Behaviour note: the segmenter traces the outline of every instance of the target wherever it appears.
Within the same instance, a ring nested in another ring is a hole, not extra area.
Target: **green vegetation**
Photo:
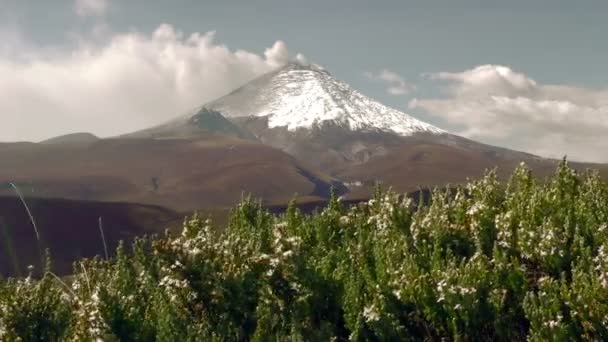
[[[2,340],[67,340],[178,341],[241,340],[277,341],[290,340],[484,340],[607,340],[608,334],[608,186],[592,171],[580,176],[563,162],[552,179],[538,183],[524,166],[517,169],[508,184],[500,184],[493,173],[454,191],[435,191],[430,204],[418,206],[408,198],[379,190],[369,202],[347,208],[335,197],[323,211],[313,215],[302,215],[293,205],[281,216],[270,215],[257,202],[246,200],[234,209],[227,228],[219,230],[197,215],[186,220],[180,237],[140,238],[128,254],[121,245],[112,260],[82,260],[75,265],[75,274],[65,283],[49,273],[41,279],[0,280],[0,335]]]

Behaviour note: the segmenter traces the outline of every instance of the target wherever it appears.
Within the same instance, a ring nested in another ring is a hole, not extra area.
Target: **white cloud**
[[[263,56],[244,50],[232,50],[214,41],[214,32],[197,33],[187,36],[164,23],[151,34],[131,33],[117,34],[100,46],[84,41],[72,51],[49,53],[31,48],[26,51],[19,51],[20,58],[12,58],[13,54],[0,52],[0,93],[2,97],[0,108],[2,123],[0,127],[0,141],[37,140],[71,132],[86,131],[102,136],[122,134],[157,124],[222,95],[285,62],[289,55],[284,42],[276,42]]]
[[[371,72],[365,72],[364,75],[369,79],[377,81],[381,81],[387,84],[386,90],[389,94],[394,95],[403,95],[408,94],[415,89],[413,85],[408,84],[400,75],[394,72],[387,69],[384,69],[377,73]]]
[[[267,61],[272,64],[277,66],[283,65],[288,62],[289,58],[289,53],[286,45],[283,41],[279,40],[274,43],[274,44],[271,48],[267,48],[264,53]]]
[[[461,128],[457,133],[470,138],[550,157],[561,157],[567,154],[571,159],[601,162],[608,162],[608,156],[605,151],[608,144],[608,89],[591,89],[559,85],[542,85],[525,75],[504,66],[490,65],[482,65],[470,70],[457,73],[442,72],[431,75],[430,79],[447,82],[446,96],[442,98],[426,99],[414,99],[409,103],[410,108],[421,108],[455,126]]]
[[[106,12],[108,8],[108,0],[76,0],[74,7],[76,14],[82,17],[93,16],[103,16]]]

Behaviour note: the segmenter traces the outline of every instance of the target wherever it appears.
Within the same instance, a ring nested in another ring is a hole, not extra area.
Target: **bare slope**
[[[11,194],[12,190],[6,185],[10,182],[18,183],[25,195],[48,198],[64,198],[82,200],[124,201],[162,205],[179,210],[185,210],[232,205],[240,199],[243,193],[249,193],[270,203],[287,201],[296,193],[302,196],[325,197],[329,191],[331,179],[316,172],[310,171],[292,157],[271,147],[249,141],[224,136],[210,135],[201,135],[191,139],[115,139],[101,140],[92,144],[77,145],[20,143],[14,144],[0,144],[0,158],[4,166],[0,169],[0,194]]]
[[[160,233],[166,228],[177,227],[182,218],[180,214],[162,207],[123,203],[110,203],[53,199],[26,198],[27,203],[34,217],[40,233],[41,243],[37,240],[28,215],[20,200],[14,196],[0,196],[0,275],[23,275],[27,273],[27,265],[33,265],[39,272],[41,267],[40,250],[49,249],[53,260],[53,270],[60,274],[71,273],[72,263],[79,258],[105,254],[99,228],[99,220],[101,216],[103,229],[109,253],[113,253],[119,241],[123,240],[128,244],[135,236]]]

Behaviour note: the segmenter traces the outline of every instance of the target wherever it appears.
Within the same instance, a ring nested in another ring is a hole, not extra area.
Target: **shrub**
[[[450,191],[435,190],[428,205],[414,203],[410,198],[379,189],[369,201],[346,208],[334,195],[324,210],[305,216],[292,204],[283,215],[271,215],[257,202],[247,198],[232,211],[228,226],[220,230],[198,215],[186,219],[180,236],[143,237],[135,241],[129,254],[121,244],[113,260],[81,260],[75,264],[74,274],[64,281],[47,273],[42,279],[0,280],[0,340],[127,340],[131,341],[268,340],[531,340],[608,339],[608,187],[595,172],[578,174],[563,161],[550,181],[537,182],[525,166],[518,167],[507,184],[501,184],[492,171],[482,179]]]

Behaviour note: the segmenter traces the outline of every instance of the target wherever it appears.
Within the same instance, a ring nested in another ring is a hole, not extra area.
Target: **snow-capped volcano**
[[[404,136],[409,136],[415,133],[446,133],[441,129],[416,119],[409,115],[384,105],[358,92],[345,83],[333,78],[329,72],[317,65],[308,65],[295,61],[252,81],[221,98],[207,104],[203,107],[222,113],[227,118],[252,117],[267,117],[269,128],[286,127],[290,132],[302,128],[318,127],[324,124],[330,124],[356,131],[389,132]]]
[[[455,136],[398,110],[386,106],[356,91],[344,82],[337,80],[327,71],[318,65],[292,62],[251,81],[219,99],[206,103],[194,112],[177,118],[165,124],[131,134],[132,137],[152,137],[158,139],[195,137],[209,133],[231,136],[254,141],[282,150],[309,166],[330,174],[339,169],[364,164],[374,158],[387,155],[400,146],[422,141],[453,144]]]

